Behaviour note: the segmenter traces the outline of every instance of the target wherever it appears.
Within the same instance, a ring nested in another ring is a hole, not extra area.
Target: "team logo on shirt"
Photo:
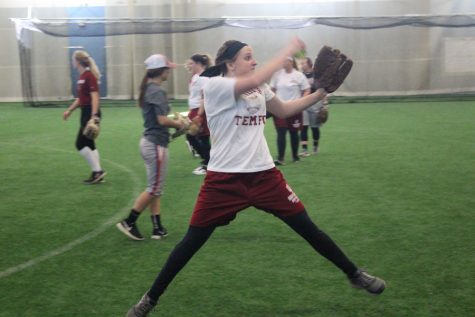
[[[247,110],[251,115],[257,113],[259,110],[261,105],[261,101],[260,101],[258,96],[254,94],[244,98],[246,102],[246,108]]]
[[[256,126],[260,125],[265,124],[266,120],[266,116],[258,114],[262,106],[262,97],[263,91],[258,87],[250,90],[244,93],[240,97],[245,104],[246,109],[249,115],[235,116],[235,125],[252,126]]]
[[[247,91],[241,95],[241,97],[244,101],[246,104],[246,108],[248,112],[252,115],[256,113],[260,110],[261,106],[261,100],[263,92],[262,91],[259,87],[258,87]]]

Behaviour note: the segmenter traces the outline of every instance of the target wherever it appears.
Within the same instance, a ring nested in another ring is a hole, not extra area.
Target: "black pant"
[[[312,127],[313,142],[313,146],[316,147],[318,146],[320,137],[320,129],[317,127]],[[302,128],[301,133],[301,141],[308,141],[308,126],[304,125]],[[306,149],[306,146],[303,147]]]
[[[289,130],[286,128],[282,128],[278,127],[276,128],[277,132],[277,140],[278,156],[278,160],[280,161],[284,161],[285,156],[286,144],[286,132]],[[298,131],[289,131],[291,142],[292,156],[294,160],[298,160],[299,135]]]
[[[206,227],[199,227],[189,226],[187,233],[181,242],[176,245],[148,293],[153,300],[157,300],[164,292],[173,279],[192,257],[205,243],[213,233],[216,227],[212,226]],[[284,222],[303,238],[321,255],[328,259],[348,276],[352,276],[357,271],[357,267],[349,260],[337,245],[333,242],[331,238],[318,228],[309,217],[306,211],[296,215],[280,218]]]
[[[94,140],[87,138],[83,135],[83,131],[88,121],[91,119],[92,108],[91,104],[86,106],[80,106],[81,112],[80,123],[80,127],[77,136],[75,145],[78,151],[79,151],[85,147],[89,147],[91,150],[95,150],[96,148]],[[101,114],[99,110],[98,116],[101,117]]]
[[[202,159],[202,164],[207,167],[210,157],[210,145],[209,136],[192,136],[187,134],[186,137],[191,146],[195,149]]]

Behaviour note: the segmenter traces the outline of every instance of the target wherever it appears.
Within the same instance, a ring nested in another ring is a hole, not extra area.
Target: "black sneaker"
[[[82,182],[84,182],[84,184],[94,184],[103,183],[104,181],[104,177],[106,176],[106,172],[104,171],[100,171],[96,172],[92,172],[90,177]]]
[[[127,313],[126,317],[145,317],[153,310],[157,303],[155,302],[149,297],[147,293],[140,299],[140,300],[137,304],[132,307]]]
[[[364,271],[358,270],[356,277],[349,278],[351,286],[355,288],[364,289],[370,293],[374,295],[378,295],[382,293],[385,288],[385,281],[377,277],[369,275],[368,273]]]
[[[124,220],[116,224],[116,227],[123,233],[130,238],[134,240],[139,241],[144,240],[144,238],[139,231],[135,223],[132,225],[130,225]]]
[[[153,230],[152,234],[151,239],[157,239],[157,240],[162,238],[168,236],[168,233],[166,229],[162,227],[163,228],[159,228],[153,229]]]
[[[93,172],[93,177],[92,184],[95,184],[99,183],[103,181],[105,176],[106,176],[106,172],[104,171],[99,171],[97,172]]]
[[[302,150],[299,154],[300,157],[308,157],[311,155],[310,152],[309,154],[307,150]]]
[[[282,161],[278,160],[274,160],[274,164],[277,166],[281,166],[286,164]]]
[[[206,175],[207,170],[205,166],[202,165],[198,167],[191,172],[195,175]]]
[[[92,182],[94,179],[94,172],[92,172],[89,178],[86,179],[82,182],[85,184],[92,184]]]

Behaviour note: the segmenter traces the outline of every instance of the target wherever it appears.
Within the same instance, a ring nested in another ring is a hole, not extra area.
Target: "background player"
[[[86,51],[78,50],[73,53],[72,60],[73,66],[80,74],[77,84],[77,92],[78,96],[63,114],[63,119],[67,120],[73,111],[78,107],[81,109],[80,126],[76,139],[76,147],[79,152],[85,159],[88,163],[92,171],[90,177],[83,182],[86,184],[96,184],[102,182],[106,174],[102,169],[100,162],[100,156],[94,140],[87,138],[83,135],[83,131],[88,121],[93,118],[100,121],[101,113],[100,109],[99,86],[99,79],[101,75],[99,70],[94,60]]]
[[[144,128],[143,136],[140,141],[140,148],[142,157],[145,163],[148,183],[146,190],[141,193],[137,198],[133,207],[130,212],[128,217],[115,226],[127,236],[134,240],[143,240],[144,238],[138,229],[136,222],[141,213],[149,206],[151,213],[151,218],[153,225],[152,239],[160,239],[168,234],[167,230],[161,225],[160,208],[160,198],[162,194],[168,165],[168,146],[170,138],[168,128],[184,129],[183,124],[167,117],[170,111],[167,95],[161,86],[163,82],[167,80],[170,73],[170,68],[174,68],[175,64],[171,63],[164,55],[158,54],[153,54],[145,60],[146,72],[140,87],[139,105],[141,109],[144,122]]]
[[[312,153],[316,155],[319,151],[320,128],[323,124],[318,119],[318,113],[323,107],[327,107],[328,103],[328,96],[327,96],[322,100],[308,108],[303,111],[303,123],[300,136],[301,142],[302,150],[298,155],[305,157],[310,156],[308,148],[308,128],[310,127],[312,132],[313,142],[313,149]],[[313,65],[311,60],[308,56],[300,60],[300,68],[303,73],[308,80],[311,88],[312,93],[314,91],[313,84]]]
[[[283,69],[280,70],[273,75],[270,81],[270,86],[280,100],[285,101],[295,100],[310,93],[310,86],[305,76],[299,71],[297,69],[296,60],[292,57],[287,57],[283,64]],[[277,132],[277,141],[278,155],[277,159],[274,163],[277,165],[283,165],[284,163],[286,144],[286,134],[289,130],[292,155],[293,162],[299,161],[298,151],[299,147],[299,132],[302,127],[302,113],[298,113],[288,118],[280,118],[273,113],[275,127]]]
[[[203,105],[202,90],[208,78],[200,76],[211,64],[211,60],[209,56],[205,54],[195,54],[190,57],[190,61],[188,65],[192,74],[189,84],[189,96],[188,101],[189,111],[188,115],[189,119],[201,124],[201,130],[199,134],[195,136],[186,133],[186,137],[189,143],[202,159],[201,165],[194,170],[192,174],[199,175],[205,175],[210,156],[210,149],[209,130],[206,121],[206,117]]]

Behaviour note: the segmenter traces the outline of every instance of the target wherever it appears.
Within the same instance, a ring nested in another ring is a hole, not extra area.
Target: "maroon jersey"
[[[82,106],[91,105],[91,92],[97,92],[99,89],[98,81],[91,71],[87,70],[81,74],[77,83],[77,89],[79,101],[79,105]]]

